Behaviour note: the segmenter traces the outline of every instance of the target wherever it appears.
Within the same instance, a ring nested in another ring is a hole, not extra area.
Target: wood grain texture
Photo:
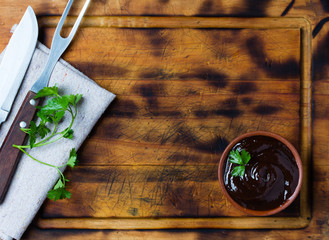
[[[25,141],[26,134],[21,130],[20,123],[25,122],[28,128],[29,123],[33,118],[36,111],[35,106],[30,104],[30,100],[34,98],[36,94],[30,91],[29,91],[26,96],[21,106],[3,143],[0,150],[0,204],[4,199],[7,191],[10,186],[11,180],[14,174],[22,152],[18,149],[13,147],[13,145],[23,145]],[[36,106],[40,100],[35,100]]]
[[[328,78],[329,69],[328,61],[329,57],[327,45],[328,41],[329,24],[324,20],[329,17],[328,2],[321,0],[302,0],[298,1],[284,0],[271,1],[227,0],[220,1],[204,0],[187,1],[177,0],[161,0],[155,1],[151,0],[135,1],[124,0],[120,1],[98,0],[92,2],[86,15],[152,15],[191,16],[195,15],[206,16],[243,16],[247,17],[262,16],[280,17],[284,12],[286,17],[306,17],[312,22],[312,30],[319,30],[318,34],[312,39],[313,45],[313,104],[314,108],[313,115],[313,126],[314,130],[312,136],[314,144],[312,158],[313,170],[311,174],[311,189],[313,197],[311,222],[307,228],[298,230],[205,230],[201,229],[189,230],[120,231],[116,230],[63,230],[59,229],[45,230],[39,229],[33,223],[22,239],[61,239],[138,239],[196,239],[200,240],[223,239],[264,239],[268,240],[277,239],[327,239],[329,235],[329,216],[328,212],[329,180],[327,173],[329,172],[328,157],[329,142],[328,137],[329,130],[327,104],[329,95],[327,90],[329,85]],[[28,4],[32,6],[38,16],[53,15],[60,15],[66,4],[67,0],[50,1],[32,0],[28,3],[24,0],[16,0],[12,1],[0,0],[0,36],[0,48],[4,49],[10,37],[9,31],[14,23],[18,23]],[[101,154],[96,151],[99,144],[93,139],[93,145],[89,145],[88,152],[92,147],[99,160]],[[116,85],[115,91],[122,91],[118,85],[112,84],[112,90]],[[112,68],[111,72],[118,76],[119,70]],[[78,0],[74,2],[82,7],[83,1]],[[73,13],[77,14],[80,10],[75,8]],[[92,66],[87,73],[92,74]],[[131,114],[131,111],[125,111],[124,114]],[[90,35],[85,37],[90,39]],[[129,108],[133,106],[127,104]]]
[[[307,225],[309,215],[308,198],[305,194],[290,208],[278,215],[260,220],[247,217],[231,206],[222,195],[217,180],[217,166],[220,155],[231,139],[245,132],[255,130],[265,130],[278,133],[290,140],[303,154],[303,159],[306,169],[309,161],[310,144],[310,64],[309,25],[304,19],[292,19],[288,21],[280,19],[247,19],[243,21],[232,18],[206,18],[99,17],[86,19],[77,37],[80,45],[73,43],[64,57],[70,62],[104,87],[117,94],[117,99],[108,109],[80,151],[81,167],[70,173],[72,197],[69,201],[47,202],[42,211],[39,226],[45,228],[143,228],[147,229],[180,227],[189,228],[203,227],[214,228],[299,228]],[[41,18],[46,44],[50,39],[54,18]],[[94,36],[92,45],[85,40],[85,36]],[[304,191],[309,190],[306,183]]]
[[[105,166],[99,167],[78,167],[75,172],[70,172],[68,175],[71,181],[70,190],[75,193],[69,201],[62,201],[55,204],[48,202],[47,206],[41,214],[45,218],[50,218],[54,217],[59,218],[71,217],[100,218],[134,218],[141,222],[141,218],[169,218],[168,221],[180,221],[172,218],[183,217],[205,218],[210,217],[214,218],[226,216],[237,217],[246,215],[237,210],[229,203],[220,190],[217,177],[217,166],[183,166],[151,166],[109,167]],[[299,216],[299,203],[297,200],[296,203],[284,212],[276,216],[284,217],[295,217]],[[85,182],[81,182],[80,178],[86,178]],[[234,222],[233,217],[229,222]],[[87,207],[81,208],[82,205]],[[89,222],[93,221],[91,218]],[[149,226],[153,224],[148,223]]]

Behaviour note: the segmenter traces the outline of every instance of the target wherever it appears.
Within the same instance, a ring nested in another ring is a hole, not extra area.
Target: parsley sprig
[[[26,149],[30,149],[47,145],[58,141],[63,138],[73,139],[73,131],[72,127],[78,112],[77,104],[81,100],[82,96],[81,94],[72,95],[59,95],[57,86],[45,87],[38,92],[34,98],[48,97],[49,98],[45,106],[37,107],[39,109],[37,113],[38,118],[40,119],[38,125],[36,121],[30,121],[29,128],[21,128],[22,131],[29,135],[29,145],[14,145],[12,146],[20,150],[32,159],[44,165],[55,168],[59,174],[59,179],[51,191],[49,191],[47,197],[54,200],[69,198],[71,197],[71,193],[66,190],[66,182],[70,181],[65,177],[61,169],[66,166],[73,168],[78,164],[76,151],[74,147],[70,152],[68,162],[61,166],[56,166],[37,159],[29,154]],[[58,127],[67,111],[71,117],[70,125],[62,131],[58,131]]]
[[[243,149],[242,148],[241,153],[237,148],[236,150],[232,150],[229,154],[229,160],[231,163],[238,164],[238,166],[235,166],[232,171],[231,174],[233,176],[239,176],[242,178],[245,174],[245,167],[248,162],[249,162],[251,157],[249,153]]]

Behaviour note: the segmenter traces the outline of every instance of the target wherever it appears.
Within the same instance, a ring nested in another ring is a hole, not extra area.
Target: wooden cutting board
[[[307,226],[310,219],[310,201],[309,177],[311,149],[311,49],[310,24],[303,18],[210,18],[188,17],[86,17],[74,41],[62,57],[103,87],[116,94],[116,98],[92,132],[79,151],[80,166],[66,173],[70,180],[69,189],[72,193],[72,199],[57,202],[47,201],[41,211],[38,225],[43,228],[139,229],[184,228],[299,228]],[[229,142],[240,134],[256,130],[263,130],[277,133],[288,139],[300,152],[304,167],[303,185],[299,198],[285,211],[270,217],[250,217],[235,209],[225,198],[220,189],[217,177],[218,162],[222,152]],[[39,18],[42,40],[49,46],[58,17],[47,17]],[[74,18],[68,20],[67,26],[71,26]]]

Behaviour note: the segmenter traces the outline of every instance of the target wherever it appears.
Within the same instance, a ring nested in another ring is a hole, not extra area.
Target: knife
[[[26,96],[15,118],[0,150],[0,204],[4,199],[6,192],[16,168],[21,152],[19,149],[12,147],[13,144],[20,145],[24,143],[26,134],[19,128],[24,127],[28,127],[28,125],[35,115],[36,107],[40,103],[40,99],[34,99],[37,92],[47,86],[53,70],[58,60],[70,43],[73,38],[91,0],[86,0],[86,1],[79,14],[76,21],[73,26],[69,35],[65,38],[61,37],[60,33],[73,2],[73,0],[69,0],[56,28],[51,45],[51,50],[48,57],[48,60],[43,71]]]
[[[10,111],[15,98],[33,54],[36,45],[38,34],[38,26],[35,14],[32,8],[29,6],[26,11],[9,42],[0,65],[0,124],[5,121]]]
[[[19,24],[16,28],[6,48],[0,67],[0,124],[5,121],[11,109],[12,105],[34,52],[38,36],[38,26],[36,17],[33,9],[29,6],[23,16]],[[8,180],[11,179],[13,173],[9,170],[15,167],[16,163],[6,162],[6,158],[2,156],[0,160],[0,202],[2,202],[4,194],[6,193],[9,184]]]

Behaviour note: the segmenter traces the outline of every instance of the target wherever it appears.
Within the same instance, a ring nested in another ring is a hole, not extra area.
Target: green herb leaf
[[[251,158],[251,157],[249,153],[246,150],[242,149],[240,153],[238,149],[231,151],[228,158],[230,162],[234,164],[238,164],[238,166],[235,166],[232,170],[231,175],[234,176],[239,176],[242,178],[245,174],[245,169],[246,163],[247,165]]]
[[[53,122],[52,118],[48,115],[47,115],[41,111],[39,111],[38,110],[37,115],[41,120],[41,121],[45,123],[50,122],[48,123],[53,123]]]
[[[66,131],[67,131],[67,132],[63,135],[64,138],[73,139],[73,133],[74,133],[73,129],[69,129],[68,132],[67,130],[67,128],[64,132]]]
[[[61,199],[70,199],[71,195],[71,193],[64,188],[62,187],[58,187],[60,188],[54,189],[49,191],[47,195],[48,198],[55,201]]]
[[[231,176],[238,176],[243,177],[245,173],[245,166],[237,166],[235,167],[234,167],[231,174],[233,175]]]
[[[249,161],[251,157],[249,153],[243,149],[240,154],[241,154],[241,157],[244,164],[247,164]]]
[[[60,110],[62,111],[57,111],[55,114],[55,122],[58,122],[63,119],[63,118],[65,114],[65,110]]]
[[[70,153],[69,159],[67,163],[67,165],[71,167],[72,168],[73,168],[78,164],[76,151],[75,148],[73,148]]]
[[[43,138],[49,133],[52,131],[46,126],[45,125],[44,123],[40,123],[38,127],[37,126],[37,131],[40,137]]]
[[[75,105],[81,100],[82,96],[82,94],[76,94],[75,97]]]
[[[43,114],[48,115],[55,113],[57,111],[61,111],[66,110],[68,103],[67,105],[67,101],[65,105],[63,102],[63,99],[61,98],[53,98],[49,100],[48,100],[46,105],[41,108],[40,110]]]
[[[30,130],[28,134],[29,134],[29,140],[31,150],[33,148],[36,141],[37,135],[37,127],[34,121],[31,121],[30,124]]]
[[[55,185],[53,189],[64,188],[65,186],[61,179],[59,179],[57,183]]]
[[[75,95],[71,94],[72,95],[66,95],[62,97],[65,98],[66,98],[67,102],[73,105],[75,105]]]
[[[48,96],[58,96],[58,87],[56,86],[52,86],[54,87],[45,87],[38,92],[34,98],[35,99]]]
[[[58,98],[55,98],[62,107],[63,110],[66,110],[68,107],[70,102],[70,98],[66,95]]]
[[[232,150],[229,155],[229,161],[232,163],[239,164],[243,164],[243,162],[239,151],[237,150],[233,151],[235,150]]]

